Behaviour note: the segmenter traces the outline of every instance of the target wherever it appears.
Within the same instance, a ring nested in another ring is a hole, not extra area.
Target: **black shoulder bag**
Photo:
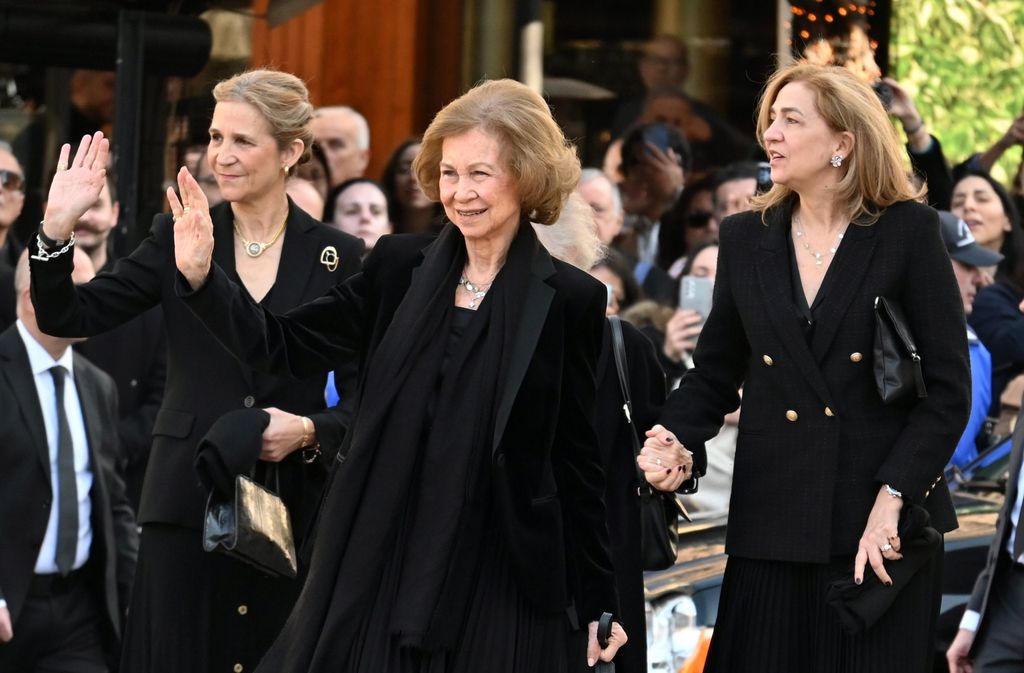
[[[673,566],[677,557],[678,533],[677,527],[679,516],[690,519],[675,493],[667,493],[653,488],[647,481],[642,470],[634,463],[637,475],[637,494],[639,498],[641,555],[644,570],[660,570]],[[623,410],[633,444],[634,458],[639,456],[641,448],[637,433],[632,421],[632,405],[629,390],[629,382],[622,328],[617,316],[609,316],[614,356],[624,403]]]
[[[876,321],[873,352],[874,358],[873,368],[877,389],[884,403],[889,404],[907,399],[916,392],[916,398],[926,398],[927,394],[923,377],[921,359],[901,307],[894,301],[878,296],[874,306]]]

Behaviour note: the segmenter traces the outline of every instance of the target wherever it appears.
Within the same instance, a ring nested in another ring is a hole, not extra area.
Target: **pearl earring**
[[[835,168],[841,167],[844,158],[840,155],[836,154],[831,157],[830,162],[831,166]]]

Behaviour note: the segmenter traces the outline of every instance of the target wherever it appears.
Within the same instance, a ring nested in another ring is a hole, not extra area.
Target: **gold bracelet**
[[[313,425],[311,421],[308,417],[302,416],[301,420],[303,427],[303,434],[299,449],[300,448],[307,448],[312,442],[314,431]]]

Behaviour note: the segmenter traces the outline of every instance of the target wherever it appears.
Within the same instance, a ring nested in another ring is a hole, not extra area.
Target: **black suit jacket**
[[[615,612],[617,604],[603,500],[604,481],[592,418],[595,395],[595,366],[600,349],[606,290],[587,274],[554,259],[538,245],[506,380],[500,382],[491,460],[493,495],[516,577],[523,593],[542,609],[563,610],[573,598],[583,621],[596,620],[604,610]],[[388,330],[392,317],[417,274],[429,236],[401,235],[381,238],[366,262],[364,271],[319,299],[280,316],[257,305],[215,264],[206,284],[193,294],[183,279],[178,282],[185,301],[230,350],[245,362],[302,377],[326,370],[335,360],[353,356],[365,362],[371,359]],[[371,381],[362,379],[359,387],[396,385],[391,381]],[[569,567],[577,568],[570,587]]]
[[[7,600],[16,634],[19,614],[23,608],[47,525],[54,496],[51,489],[49,452],[42,412],[26,349],[15,325],[0,333],[0,513],[0,595]],[[116,639],[120,637],[123,617],[126,613],[137,550],[137,535],[133,513],[127,501],[122,480],[115,466],[117,455],[117,392],[110,378],[83,357],[74,356],[74,378],[81,404],[88,440],[89,466],[95,477],[91,491],[93,540],[87,568],[98,594],[98,603],[106,622],[103,631]]]
[[[48,262],[32,261],[32,294],[40,327],[48,333],[67,336],[90,336],[108,330],[160,304],[167,332],[168,368],[163,402],[153,429],[154,437],[139,514],[140,523],[170,523],[197,529],[201,527],[206,496],[192,468],[196,445],[213,423],[227,411],[244,407],[275,407],[312,418],[325,455],[313,465],[304,465],[298,451],[283,462],[280,472],[281,489],[297,531],[305,530],[315,510],[327,468],[340,444],[346,427],[341,409],[324,410],[325,375],[308,376],[302,380],[259,374],[228,355],[174,293],[175,269],[172,220],[168,214],[156,217],[149,237],[129,256],[118,261],[111,273],[102,273],[85,285],[75,286],[70,282],[71,256],[66,254]],[[289,201],[289,216],[276,282],[266,302],[272,310],[283,311],[318,296],[360,269],[361,241],[317,222]],[[228,203],[211,209],[215,241],[214,260],[234,274],[233,216]],[[339,261],[335,268],[321,262],[322,252],[333,246]]]
[[[1010,515],[1019,493],[1019,476],[1024,466],[1024,415],[1019,415],[1013,437],[1008,480],[1004,503],[997,522],[996,531],[988,552],[986,565],[976,581],[971,597],[968,602],[967,609],[977,612],[982,616],[973,644],[981,642],[980,633],[987,626],[986,609],[990,594],[997,564],[1009,562],[1006,548],[1011,528]],[[1017,536],[1024,534],[1024,530],[1018,525]]]
[[[902,491],[907,501],[926,502],[935,527],[944,533],[957,525],[947,488],[932,491],[964,428],[970,405],[970,375],[961,299],[940,234],[934,209],[908,201],[889,207],[873,226],[850,226],[828,272],[833,282],[822,302],[811,342],[804,336],[794,304],[789,258],[789,207],[770,212],[766,226],[757,212],[742,213],[724,220],[712,311],[701,333],[692,368],[668,400],[661,422],[694,451],[697,471],[706,469],[705,442],[719,432],[724,414],[738,407],[737,387],[743,385],[743,411],[739,426],[727,541],[728,553],[752,558],[804,562],[826,562],[830,556],[853,553],[882,483]],[[872,375],[875,297],[881,295],[902,304],[921,356],[928,398],[908,404],[884,405],[879,397]]]

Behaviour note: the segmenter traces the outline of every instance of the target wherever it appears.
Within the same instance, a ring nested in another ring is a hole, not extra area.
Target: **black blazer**
[[[111,273],[103,272],[87,284],[75,287],[70,281],[71,254],[46,262],[32,261],[32,294],[40,327],[48,333],[66,336],[90,336],[110,329],[160,304],[167,332],[168,368],[163,402],[153,429],[154,438],[139,513],[140,523],[170,523],[196,529],[201,527],[206,497],[192,468],[195,447],[212,424],[227,411],[243,407],[274,407],[311,417],[326,454],[313,465],[304,465],[297,451],[285,460],[280,471],[282,493],[290,509],[296,531],[304,531],[314,512],[327,468],[345,433],[342,413],[339,409],[324,410],[325,374],[297,380],[260,374],[230,357],[174,293],[175,268],[172,223],[170,215],[156,216],[150,235],[131,255],[118,261]],[[283,311],[318,296],[360,269],[361,241],[317,222],[289,201],[289,218],[276,282],[266,302],[272,310]],[[227,202],[211,210],[215,238],[214,260],[234,275],[233,215]],[[334,269],[321,262],[322,252],[332,246],[340,260]]]
[[[746,212],[724,220],[713,306],[694,353],[695,364],[669,399],[661,420],[694,452],[697,471],[706,470],[704,443],[718,432],[725,414],[739,406],[738,385],[743,384],[743,410],[739,426],[727,539],[728,553],[758,559],[821,563],[833,555],[854,553],[879,489],[884,482],[901,491],[908,501],[925,502],[940,533],[957,527],[949,492],[944,486],[931,491],[960,438],[970,408],[970,373],[962,302],[939,231],[936,211],[912,201],[891,205],[873,226],[851,225],[829,268],[830,287],[819,308],[820,316],[809,345],[794,306],[789,249],[789,207],[770,212],[766,226],[757,212]],[[921,355],[928,398],[911,404],[884,405],[877,392],[872,374],[875,297],[880,295],[901,302]]]
[[[983,640],[980,636],[982,629],[987,627],[986,610],[998,563],[1009,563],[1009,556],[1006,549],[1011,528],[1011,513],[1019,493],[1019,477],[1024,464],[1024,419],[1019,414],[1014,432],[1009,467],[1009,477],[1003,506],[1000,512],[995,534],[988,552],[986,565],[976,580],[972,594],[967,604],[967,609],[977,612],[982,616],[973,643],[975,646]],[[1018,523],[1017,536],[1024,535],[1024,520]]]
[[[17,633],[17,620],[25,602],[54,498],[51,487],[49,451],[38,394],[24,344],[16,327],[11,325],[0,336],[0,513],[0,541],[0,597],[5,598]],[[73,360],[74,378],[81,404],[88,440],[89,463],[95,479],[91,490],[93,539],[87,570],[97,593],[97,604],[104,620],[102,631],[114,639],[108,645],[108,654],[118,654],[113,647],[120,636],[134,572],[138,542],[134,517],[115,463],[117,456],[117,399],[115,386],[109,377],[83,357],[76,355]]]
[[[595,397],[595,365],[598,357],[607,291],[588,275],[553,258],[538,245],[515,346],[510,358],[508,379],[499,384],[499,401],[491,450],[493,496],[515,575],[524,594],[542,609],[561,611],[574,599],[582,621],[597,620],[602,611],[615,611],[617,605],[603,501],[604,480],[592,420]],[[364,362],[372,358],[409,286],[414,282],[429,237],[420,235],[383,236],[366,261],[364,271],[319,299],[280,316],[255,304],[215,263],[206,284],[193,294],[183,279],[179,281],[183,300],[236,356],[257,366],[302,377],[326,370],[337,358],[354,357]],[[359,390],[394,383],[366,380],[364,366]],[[568,579],[570,563],[578,572]]]

